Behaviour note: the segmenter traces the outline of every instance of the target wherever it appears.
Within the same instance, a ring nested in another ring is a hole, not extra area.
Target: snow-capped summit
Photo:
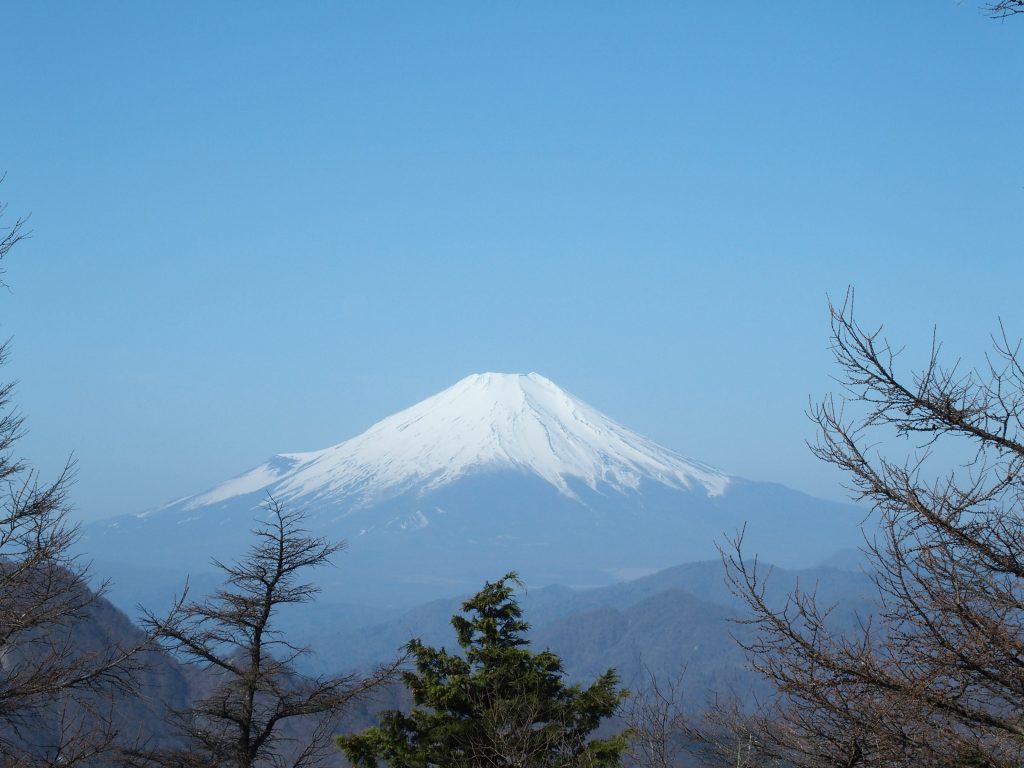
[[[535,584],[593,585],[687,561],[718,556],[715,541],[751,523],[745,541],[762,556],[787,565],[856,542],[856,518],[843,508],[774,485],[737,479],[661,446],[619,424],[539,374],[482,373],[466,377],[445,390],[380,421],[361,434],[321,451],[277,454],[262,465],[216,487],[145,513],[98,521],[85,528],[81,546],[119,582],[121,605],[146,604],[173,591],[182,569],[200,575],[212,556],[226,560],[245,552],[267,496],[305,513],[304,525],[317,536],[350,544],[336,575],[320,574],[317,582],[332,599],[359,602],[385,599],[398,603],[470,591],[512,568]]]
[[[591,489],[606,487],[620,492],[637,489],[643,480],[678,489],[703,489],[708,496],[720,495],[729,483],[727,475],[662,447],[619,424],[539,374],[482,373],[470,375],[445,390],[383,420],[356,437],[321,451],[281,454],[260,467],[187,501],[187,508],[201,507],[266,488],[279,498],[344,496],[368,502],[414,488],[431,492],[473,472],[510,469],[537,475],[567,496],[575,497],[569,481],[576,481]]]

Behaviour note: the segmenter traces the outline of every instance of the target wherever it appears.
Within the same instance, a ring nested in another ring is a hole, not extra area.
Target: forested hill
[[[614,666],[628,687],[641,690],[654,675],[659,681],[682,680],[688,709],[700,709],[716,691],[748,696],[767,692],[764,682],[747,670],[744,655],[731,635],[742,637],[745,629],[730,620],[742,615],[742,604],[726,589],[721,563],[710,561],[676,566],[640,579],[601,588],[577,590],[556,586],[526,591],[521,595],[526,617],[533,625],[529,637],[534,648],[549,648],[561,656],[569,679],[585,681]],[[394,657],[408,639],[419,636],[427,644],[455,646],[450,617],[458,611],[464,596],[429,602],[386,622],[356,628],[334,625],[329,606],[321,616],[322,634],[297,640],[309,641],[317,652],[305,663],[323,672],[363,670]],[[174,743],[175,735],[166,721],[168,709],[183,708],[213,682],[210,671],[182,664],[163,652],[148,653],[133,696],[122,696],[114,703],[113,718],[124,740],[156,746]],[[866,613],[871,607],[869,578],[859,573],[825,567],[803,571],[774,570],[769,582],[769,599],[778,604],[797,581],[806,588],[815,584],[822,599],[842,604],[836,621],[849,621],[856,612]],[[108,601],[99,599],[75,630],[72,641],[82,654],[105,645],[131,646],[142,639],[142,631]],[[371,722],[379,709],[407,704],[403,688],[394,685],[355,705],[335,725],[339,732],[358,729]],[[40,744],[52,743],[57,737],[52,725],[58,719],[48,715],[27,726],[28,738]],[[301,724],[289,727],[301,732]]]
[[[627,687],[640,688],[651,673],[664,680],[684,674],[694,705],[700,705],[712,691],[760,689],[760,679],[746,670],[746,658],[732,637],[744,635],[745,628],[731,621],[744,615],[744,604],[728,590],[720,561],[704,561],[669,568],[639,579],[593,589],[575,590],[560,586],[525,590],[521,600],[526,617],[532,626],[530,637],[534,647],[549,647],[562,657],[568,675],[585,681],[611,666],[618,669]],[[413,636],[429,644],[453,646],[454,637],[450,622],[464,596],[428,602],[388,621],[347,630],[324,621],[325,629],[304,638],[316,649],[315,668],[326,671],[369,665],[390,657]],[[823,604],[839,604],[833,618],[841,626],[873,610],[871,579],[859,571],[822,567],[803,570],[773,569],[768,581],[768,601],[780,606],[795,585],[816,589]]]

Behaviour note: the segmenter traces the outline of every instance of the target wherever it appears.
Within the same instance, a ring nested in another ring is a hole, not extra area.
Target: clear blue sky
[[[205,488],[278,452],[320,448],[350,437],[379,419],[477,371],[539,371],[642,434],[736,474],[841,498],[836,475],[807,455],[806,399],[830,388],[826,296],[856,285],[862,320],[886,323],[895,338],[921,349],[936,323],[950,350],[971,354],[983,346],[998,317],[1024,334],[1022,237],[1024,21],[992,22],[970,0],[887,3],[474,2],[5,3],[0,46],[0,198],[9,202],[7,221],[30,212],[34,235],[7,259],[9,292],[0,296],[0,332],[15,337],[7,375],[20,379],[17,399],[31,430],[19,449],[47,473],[73,452],[80,463],[74,500],[83,518],[141,510]]]

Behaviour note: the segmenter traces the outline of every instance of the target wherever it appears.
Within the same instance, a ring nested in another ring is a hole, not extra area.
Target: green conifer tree
[[[392,768],[609,768],[618,765],[627,745],[626,733],[598,739],[592,736],[602,720],[614,714],[627,693],[619,687],[618,675],[610,669],[586,689],[565,683],[560,657],[548,650],[532,653],[524,636],[529,627],[513,594],[514,585],[521,585],[515,573],[508,574],[464,603],[462,609],[468,616],[455,615],[452,620],[462,654],[453,654],[412,641],[407,647],[415,662],[415,670],[402,675],[413,696],[414,707],[409,715],[394,710],[383,713],[379,724],[357,735],[337,736],[338,744],[356,767],[376,768],[381,760]]]

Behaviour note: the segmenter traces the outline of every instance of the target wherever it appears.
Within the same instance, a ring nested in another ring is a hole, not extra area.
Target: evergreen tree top
[[[395,710],[382,713],[379,724],[356,735],[339,736],[337,741],[353,764],[362,768],[376,768],[381,760],[392,768],[474,768],[481,765],[509,768],[609,768],[618,765],[627,745],[626,733],[598,740],[590,737],[603,720],[615,713],[627,693],[620,688],[617,673],[609,669],[587,688],[566,684],[560,658],[549,650],[531,652],[526,635],[529,628],[513,592],[522,585],[514,571],[485,587],[462,605],[464,614],[452,618],[461,655],[414,640],[407,645],[416,667],[402,676],[413,697],[414,707],[408,715]]]

